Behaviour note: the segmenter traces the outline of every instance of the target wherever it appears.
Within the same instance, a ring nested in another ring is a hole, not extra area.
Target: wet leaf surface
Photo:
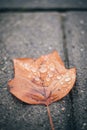
[[[76,79],[76,68],[66,69],[63,62],[60,57],[56,51],[53,52],[47,55],[41,56],[41,57],[37,59],[27,58],[18,58],[13,60],[14,64],[15,73],[15,77],[11,80],[8,83],[10,92],[18,98],[24,102],[31,104],[43,104],[48,105],[62,98],[67,95],[72,88]]]

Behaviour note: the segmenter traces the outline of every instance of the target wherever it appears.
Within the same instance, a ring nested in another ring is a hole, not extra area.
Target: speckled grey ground
[[[72,92],[73,102],[74,114],[75,124],[76,130],[86,130],[87,128],[87,16],[87,12],[81,13],[83,12],[70,12],[72,13],[67,13],[65,23],[65,27],[67,47],[69,62],[69,66],[76,66],[77,70],[77,80],[76,85],[73,90]]]
[[[86,59],[87,55],[86,51],[87,47],[86,40],[86,35],[87,31],[86,28],[87,22],[86,13],[83,15],[71,13],[60,14],[56,12],[53,13],[47,12],[43,13],[0,13],[0,130],[50,130],[50,126],[48,118],[47,113],[46,107],[42,105],[29,105],[20,101],[10,94],[7,88],[7,84],[8,80],[12,78],[14,74],[13,71],[13,66],[12,59],[19,57],[38,57],[41,55],[49,53],[56,49],[59,53],[65,63],[70,66],[75,66],[78,68],[77,81],[75,86],[71,93],[69,94],[61,100],[57,102],[50,105],[50,108],[55,128],[55,130],[86,130],[87,126],[87,98],[86,100],[87,95],[86,90],[87,90],[86,85],[87,87],[86,71],[85,67],[87,64]],[[85,34],[83,33],[85,29]]]
[[[87,8],[87,0],[24,0],[26,1],[22,0],[8,0],[10,1],[4,0],[0,0],[0,9],[6,9],[4,8],[11,9],[17,9],[19,8],[23,10],[24,9],[53,9],[57,8],[62,9],[71,9],[69,8],[76,9],[82,9]]]

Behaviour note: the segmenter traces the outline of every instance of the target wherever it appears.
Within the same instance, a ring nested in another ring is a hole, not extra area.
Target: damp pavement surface
[[[15,13],[9,12],[1,12],[0,15],[0,130],[51,130],[51,129],[47,113],[47,108],[43,105],[32,105],[22,102],[15,97],[9,93],[8,86],[7,82],[14,77],[14,71],[12,59],[15,58],[27,57],[36,58],[43,55],[50,53],[54,50],[58,51],[67,68],[76,67],[77,71],[77,78],[76,83],[70,93],[65,97],[59,101],[53,103],[49,106],[54,124],[55,130],[86,130],[87,128],[87,71],[87,20],[86,15],[87,17],[87,11],[81,12],[77,12],[73,11],[67,12],[61,12],[63,13],[57,12],[48,11],[46,12],[13,12]]]

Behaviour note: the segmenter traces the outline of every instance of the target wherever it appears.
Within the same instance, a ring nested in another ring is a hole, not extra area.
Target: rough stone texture
[[[30,9],[36,9],[34,8],[39,9],[39,8],[44,9],[49,9],[52,8],[50,9],[56,8],[60,8],[58,9],[65,8],[74,8],[72,9],[77,8],[78,9],[79,8],[83,9],[86,8],[87,10],[87,0],[8,0],[10,1],[6,0],[0,0],[0,9],[6,9],[4,8],[13,9],[18,9],[16,8],[27,9],[25,8]]]
[[[87,16],[87,12],[81,13],[83,12],[73,12],[65,14],[65,33],[67,46],[66,47],[66,51],[68,51],[68,54],[69,66],[76,66],[77,70],[77,81],[75,86],[73,90],[72,91],[72,99],[74,115],[74,130],[87,130]]]
[[[7,88],[7,84],[8,80],[12,78],[14,74],[13,73],[13,65],[11,60],[14,58],[21,57],[37,57],[41,55],[46,54],[53,51],[54,49],[58,50],[58,51],[61,56],[63,60],[65,60],[63,50],[63,38],[61,24],[61,18],[59,14],[57,13],[1,13],[0,16],[0,130],[50,130],[50,126],[48,118],[47,113],[46,107],[41,105],[29,105],[24,103],[20,101],[10,94]],[[50,106],[51,111],[55,128],[55,130],[73,130],[72,125],[71,106],[71,102],[69,98],[69,95],[68,95],[60,101],[52,104]]]

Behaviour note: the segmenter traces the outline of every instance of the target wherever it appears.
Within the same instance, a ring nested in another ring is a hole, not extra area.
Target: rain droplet
[[[26,67],[27,69],[28,65],[27,64],[23,64],[25,68]]]
[[[53,63],[52,62],[49,66],[50,70],[53,71],[55,70],[55,67]]]
[[[27,64],[23,64],[24,67],[28,70],[29,70],[29,65]]]
[[[60,78],[61,80],[61,76],[57,76],[58,81]]]
[[[48,77],[46,77],[46,81],[50,81],[50,78]]]
[[[50,78],[54,76],[53,75],[52,73],[48,73],[48,75]]]
[[[71,79],[72,78],[68,77],[66,78],[65,79],[66,83],[67,82],[71,80]]]
[[[32,67],[31,70],[32,72],[36,72],[38,70],[36,68]]]
[[[39,70],[41,73],[45,73],[47,70],[46,66],[42,66]]]
[[[38,81],[40,80],[39,77],[35,77],[35,80]]]

